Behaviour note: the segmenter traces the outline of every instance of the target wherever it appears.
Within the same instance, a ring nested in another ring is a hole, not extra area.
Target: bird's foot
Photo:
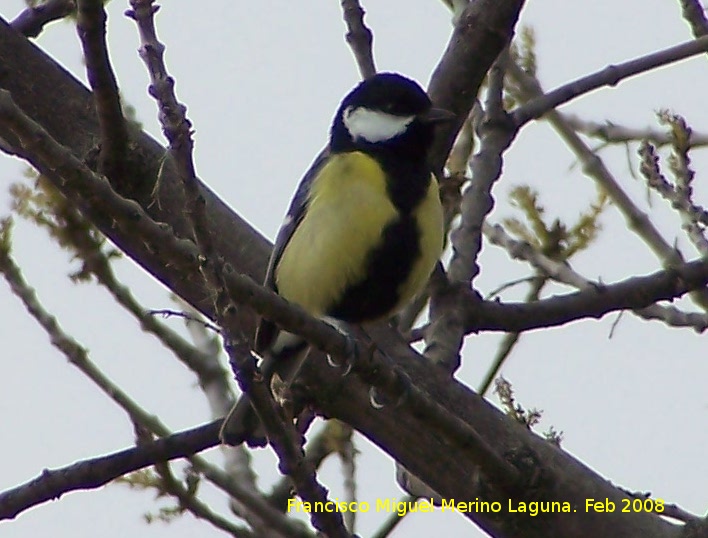
[[[344,355],[336,358],[332,357],[332,355],[327,354],[327,361],[330,366],[334,368],[342,368],[342,377],[347,376],[352,371],[358,355],[358,346],[355,339],[345,334],[347,344],[346,345],[346,349]]]

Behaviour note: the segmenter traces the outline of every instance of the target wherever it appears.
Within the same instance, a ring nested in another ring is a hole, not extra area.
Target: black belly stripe
[[[363,281],[348,287],[340,300],[328,311],[328,315],[347,322],[354,323],[374,320],[389,315],[398,301],[398,288],[409,276],[420,252],[417,227],[416,222],[410,214],[403,214],[398,220],[392,223],[384,230],[382,243],[370,254],[366,272],[367,276]]]
[[[351,323],[358,323],[374,320],[392,315],[392,311],[399,301],[398,288],[407,280],[420,253],[419,232],[416,222],[412,214],[427,194],[430,184],[431,174],[425,162],[425,152],[418,152],[413,155],[402,155],[380,147],[370,147],[368,153],[378,161],[389,179],[387,187],[389,197],[399,212],[399,218],[387,226],[382,234],[383,238],[379,246],[369,254],[365,280],[347,287],[341,299],[333,306],[326,311],[329,316]]]

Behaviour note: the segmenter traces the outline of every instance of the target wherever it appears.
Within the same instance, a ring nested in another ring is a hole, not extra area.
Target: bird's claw
[[[347,376],[352,370],[358,354],[358,347],[355,339],[354,339],[348,335],[344,335],[346,339],[346,348],[342,360],[338,361],[334,359],[331,355],[327,354],[327,361],[330,366],[334,368],[343,368],[342,377]]]

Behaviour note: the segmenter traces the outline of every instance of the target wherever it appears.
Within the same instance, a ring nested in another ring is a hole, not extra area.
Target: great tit
[[[427,152],[433,140],[435,124],[455,117],[449,112],[434,108],[424,90],[415,82],[398,74],[383,73],[364,80],[344,98],[333,120],[328,148],[312,164],[299,185],[278,235],[270,260],[264,285],[317,317],[354,324],[382,319],[392,316],[421,292],[442,252],[444,239],[443,215],[437,182],[427,163]],[[262,356],[278,360],[299,352],[307,346],[302,339],[279,329],[267,319],[262,319],[256,333],[255,350]],[[222,437],[229,441],[229,426],[222,428]]]

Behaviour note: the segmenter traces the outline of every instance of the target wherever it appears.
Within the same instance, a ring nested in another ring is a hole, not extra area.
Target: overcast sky
[[[357,81],[359,75],[344,40],[339,1],[243,2],[221,0],[200,3],[165,2],[157,18],[158,34],[167,47],[166,61],[194,127],[198,175],[263,234],[272,239],[299,178],[326,140],[329,123],[340,99]],[[624,315],[610,340],[613,316],[526,335],[503,370],[523,407],[544,409],[541,431],[552,425],[564,433],[564,448],[614,483],[631,490],[648,491],[699,515],[706,512],[708,394],[704,387],[708,372],[705,336]],[[132,444],[133,429],[125,415],[56,351],[4,283],[0,281],[0,342],[0,410],[2,435],[0,491],[30,479],[40,472]],[[150,412],[157,414],[174,430],[206,422],[209,410],[191,375],[109,299],[105,292],[92,286],[71,284],[65,276],[76,266],[40,231],[20,220],[15,230],[14,253],[42,302],[91,353],[91,358]],[[540,79],[547,90],[597,69],[688,40],[691,35],[675,0],[596,0],[592,2],[529,0],[520,22],[536,29]],[[77,538],[139,536],[175,538],[216,535],[220,532],[188,515],[170,525],[145,526],[140,514],[156,508],[152,495],[112,485],[96,491],[73,493],[0,524],[0,534],[20,538],[61,534]],[[655,125],[654,111],[666,107],[684,115],[697,131],[708,131],[705,109],[708,64],[704,56],[590,94],[562,109],[598,121],[607,120],[636,127]],[[497,202],[491,222],[516,214],[505,199],[514,186],[526,183],[538,188],[549,219],[558,216],[571,223],[596,195],[592,181],[582,175],[571,153],[544,123],[527,126],[505,157],[504,176],[493,191]],[[374,32],[377,68],[404,73],[425,85],[451,34],[450,15],[437,0],[369,0],[367,22]],[[584,276],[610,282],[660,269],[659,261],[628,228],[613,207],[603,215],[600,242],[573,262]],[[162,141],[154,104],[146,93],[147,73],[136,52],[138,41],[134,23],[123,15],[128,1],[114,0],[109,5],[109,47],[124,99],[134,106],[146,130]],[[690,260],[696,256],[682,237],[677,217],[655,195],[648,206],[645,185],[630,174],[628,162],[636,169],[636,153],[617,146],[600,153],[620,183],[657,224],[670,244],[677,240]],[[359,436],[360,500],[400,496],[390,459]],[[79,42],[71,24],[55,23],[38,39],[38,45],[84,81]],[[393,536],[421,537],[442,529],[450,536],[472,536],[472,525],[461,516],[437,513],[408,516]],[[481,258],[482,273],[475,283],[483,294],[530,271],[495,247],[486,245]],[[469,336],[459,377],[473,388],[481,382],[501,335]],[[148,308],[172,307],[165,289],[127,260],[118,264],[119,273]],[[22,179],[23,163],[0,155],[0,217],[9,213],[8,185]],[[708,204],[708,161],[705,150],[694,151],[696,201]],[[321,475],[336,497],[342,493],[338,463],[332,458]],[[261,450],[258,470],[264,487],[278,475],[271,456]],[[359,532],[366,537],[380,525],[384,515],[372,513],[360,518]],[[0,15],[10,20],[23,8],[21,0],[0,0]],[[206,496],[218,510],[227,511],[223,496],[205,486]],[[523,297],[524,288],[505,294],[507,301]]]

